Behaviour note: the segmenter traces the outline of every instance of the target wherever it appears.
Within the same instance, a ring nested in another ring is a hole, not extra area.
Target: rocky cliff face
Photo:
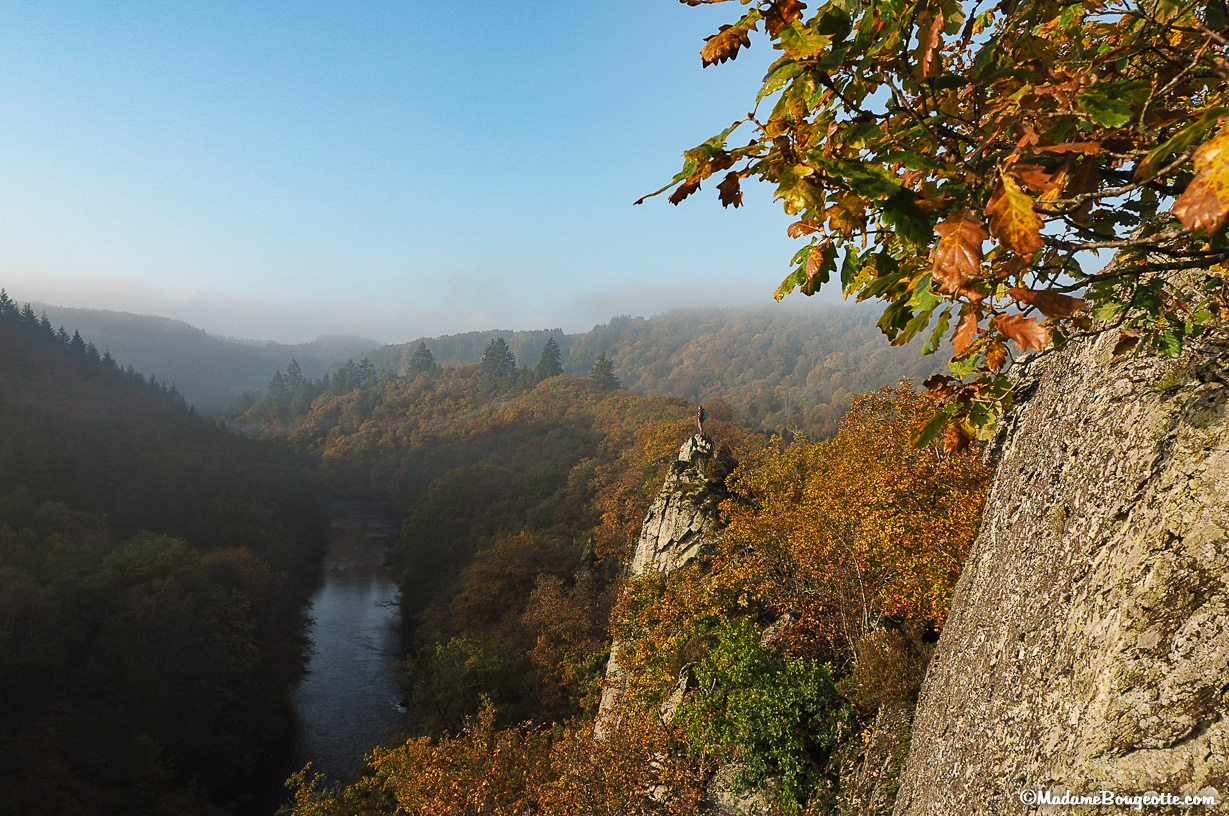
[[[1229,340],[1206,343],[1180,361],[1113,357],[1114,335],[1035,361],[1024,382],[1025,395],[996,440],[997,469],[980,535],[958,584],[951,613],[926,678],[913,727],[912,743],[895,808],[896,816],[965,813],[1038,813],[1050,810],[1022,802],[1021,791],[1200,794],[1229,797],[1229,504]]]
[[[698,557],[708,540],[715,524],[718,505],[727,495],[723,476],[732,469],[734,463],[717,452],[712,439],[706,435],[697,434],[684,443],[666,476],[662,488],[646,515],[629,568],[631,577],[638,577],[654,571],[670,572]],[[617,719],[619,704],[626,690],[628,680],[619,661],[621,643],[617,639],[612,645],[597,719],[596,734],[600,739]]]

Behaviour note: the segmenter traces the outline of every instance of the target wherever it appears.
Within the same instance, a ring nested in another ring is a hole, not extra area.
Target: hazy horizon
[[[0,284],[10,297],[22,305],[30,303],[36,312],[68,310],[97,311],[179,321],[200,330],[217,339],[242,344],[262,345],[268,343],[287,345],[307,344],[331,338],[351,338],[370,341],[377,346],[405,344],[418,339],[487,331],[536,331],[558,329],[569,335],[585,334],[596,327],[609,324],[612,319],[623,315],[648,319],[674,311],[697,309],[778,309],[784,312],[800,313],[822,306],[851,305],[829,299],[794,297],[777,302],[771,298],[762,303],[747,302],[739,303],[703,302],[639,311],[633,309],[613,311],[591,322],[579,321],[575,326],[559,319],[521,325],[486,324],[439,331],[424,331],[396,337],[384,337],[369,332],[323,331],[314,335],[296,334],[292,336],[246,336],[217,330],[214,326],[170,314],[135,309],[130,306],[115,307],[88,305],[81,306],[26,298]],[[65,324],[66,329],[71,332],[75,327]]]
[[[0,145],[19,160],[0,169],[0,282],[16,299],[168,316],[225,336],[300,342],[322,335],[358,335],[389,342],[492,327],[586,330],[618,313],[648,315],[691,306],[768,304],[797,247],[784,233],[789,220],[762,184],[747,184],[745,208],[724,211],[711,186],[677,208],[661,197],[634,208],[631,202],[666,183],[681,167],[681,154],[744,115],[775,52],[760,40],[734,63],[701,70],[698,49],[728,15],[727,9],[649,0],[610,4],[489,0],[457,6],[392,2],[244,4],[121,2],[69,3],[0,6],[0,63],[7,79],[0,89]]]

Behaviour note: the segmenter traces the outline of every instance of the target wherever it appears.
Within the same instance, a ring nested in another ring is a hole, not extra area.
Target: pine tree
[[[591,388],[600,391],[610,391],[619,387],[620,383],[614,373],[613,363],[607,356],[606,352],[602,352],[594,362],[589,375]]]
[[[288,409],[292,394],[287,387],[286,380],[279,369],[271,379],[264,402],[265,406],[273,413],[282,414]]]
[[[516,361],[513,353],[504,338],[500,336],[492,339],[485,348],[481,363],[481,369],[484,379],[491,381],[499,381],[511,377],[516,371]]]
[[[298,364],[296,359],[292,358],[287,368],[285,378],[287,387],[292,391],[299,389],[304,384],[305,380],[301,366]]]
[[[543,347],[541,356],[535,368],[535,375],[538,380],[542,380],[563,374],[560,349],[554,337],[549,337]]]
[[[440,366],[436,363],[430,350],[424,342],[420,342],[417,348],[411,356],[407,364],[406,376],[413,377],[425,373],[433,376],[439,372]]]
[[[349,359],[338,371],[329,384],[330,393],[339,394],[343,394],[352,390],[359,385],[357,371],[357,367],[353,360]]]

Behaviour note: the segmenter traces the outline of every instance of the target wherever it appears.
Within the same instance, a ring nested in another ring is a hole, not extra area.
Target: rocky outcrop
[[[1229,371],[1229,342],[1223,332],[1180,360],[1115,356],[1112,333],[1033,362],[1021,383],[1022,396],[995,443],[996,475],[984,512],[982,530],[957,586],[953,607],[926,677],[913,726],[912,743],[895,808],[897,816],[936,816],[953,813],[1042,813],[1051,809],[1027,803],[1034,791],[1229,796]],[[1114,811],[1091,806],[1062,809],[1066,813]]]
[[[733,463],[722,463],[711,438],[706,435],[694,435],[683,445],[665,478],[662,488],[647,513],[629,568],[633,578],[653,571],[668,572],[677,569],[698,556],[714,524],[718,505],[727,495],[723,479]]]
[[[781,811],[776,804],[779,794],[780,778],[768,779],[762,787],[749,789],[740,783],[740,777],[746,770],[746,764],[731,761],[718,767],[709,780],[705,790],[704,802],[712,811],[723,816],[770,816]]]
[[[820,812],[845,816],[891,816],[901,773],[909,747],[913,707],[907,701],[892,701],[880,707],[873,722],[863,731],[853,733],[836,747],[829,759],[826,775],[836,783],[831,794],[816,793],[825,800]]]
[[[666,476],[662,487],[646,515],[629,567],[629,575],[634,578],[653,572],[670,572],[697,558],[710,539],[720,502],[728,496],[723,479],[735,463],[725,454],[718,452],[712,439],[707,435],[697,434],[684,443]],[[628,678],[619,660],[622,644],[617,638],[612,645],[594,734],[600,739],[617,720],[619,705],[626,691]]]

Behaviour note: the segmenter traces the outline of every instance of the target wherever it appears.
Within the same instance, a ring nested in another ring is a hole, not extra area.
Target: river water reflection
[[[293,768],[312,762],[313,772],[326,773],[331,780],[347,781],[365,753],[405,723],[400,691],[388,666],[400,658],[399,591],[383,569],[384,546],[399,531],[394,513],[366,502],[338,502],[333,505],[330,549],[324,565],[323,583],[312,598],[310,612],[315,620],[312,635],[314,650],[307,674],[293,698],[299,733],[292,751]]]

